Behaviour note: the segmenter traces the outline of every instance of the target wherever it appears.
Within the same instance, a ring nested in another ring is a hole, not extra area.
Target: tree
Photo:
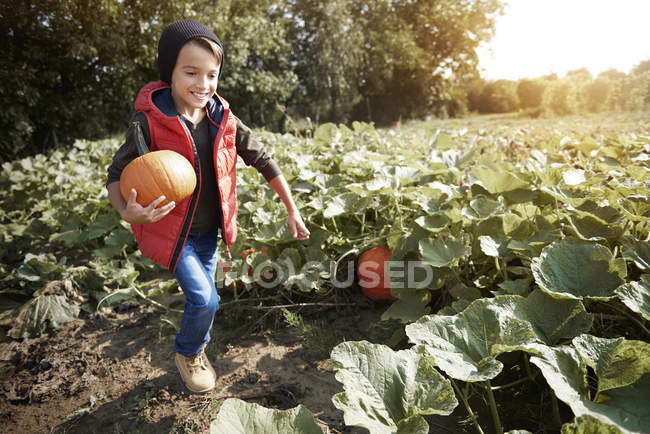
[[[644,105],[650,102],[647,98],[650,96],[650,71],[643,74],[631,74],[619,81],[612,93],[611,98],[613,108],[624,111],[638,110],[643,109]]]
[[[594,112],[602,110],[606,105],[608,99],[613,87],[612,81],[604,77],[600,77],[584,85],[583,92],[584,104],[587,111]]]
[[[426,116],[436,106],[436,102],[449,99],[459,79],[469,74],[476,74],[478,59],[475,51],[479,43],[492,37],[496,17],[502,12],[502,3],[497,0],[467,0],[413,1],[375,0],[358,3],[355,12],[357,25],[363,27],[366,40],[364,47],[365,52],[360,91],[369,106],[374,107],[373,117],[383,121],[392,121],[402,117]]]
[[[650,78],[650,59],[641,62],[632,69],[631,75],[637,78],[633,81],[647,82]],[[648,87],[645,93],[644,100],[644,104],[650,104],[650,87]],[[643,87],[642,83],[639,87]]]
[[[478,77],[473,79],[466,82],[464,87],[466,92],[467,106],[467,110],[471,111],[481,112],[481,96],[484,88],[487,83],[482,77]]]
[[[568,80],[559,80],[550,82],[544,96],[544,104],[552,110],[555,114],[562,115],[570,114],[576,112],[577,106],[574,85]]]
[[[0,93],[0,102],[5,108],[0,115],[0,160],[42,151],[49,146],[71,143],[76,138],[92,139],[123,131],[133,111],[133,102],[140,87],[149,81],[158,79],[156,64],[158,38],[164,26],[178,19],[193,18],[214,29],[222,39],[226,53],[224,76],[220,88],[241,116],[256,123],[264,118],[264,113],[274,112],[276,102],[285,103],[295,88],[298,80],[291,70],[290,59],[291,45],[286,39],[285,24],[276,1],[220,1],[217,8],[214,0],[195,0],[192,4],[179,0],[162,2],[155,0],[106,0],[98,3],[85,0],[34,0],[30,2],[3,2],[0,8],[1,43],[5,50],[0,62],[0,79],[4,83]]]
[[[539,107],[542,103],[545,86],[540,80],[522,79],[517,84],[516,92],[519,102],[519,107],[523,109]]]
[[[364,53],[363,46],[365,40],[362,27],[354,20],[353,12],[356,3],[351,0],[332,0],[325,2],[315,2],[304,0],[293,0],[290,7],[291,25],[290,38],[293,42],[293,60],[296,72],[300,79],[302,93],[298,95],[295,101],[301,108],[303,114],[314,116],[317,123],[321,119],[339,122],[348,120],[355,100],[359,94],[359,80]]]
[[[619,81],[624,79],[624,78],[628,75],[624,73],[615,69],[608,69],[598,74],[597,79],[602,79],[600,78],[608,79],[612,81]]]
[[[578,68],[580,69],[571,70],[567,72],[564,78],[566,80],[571,80],[588,81],[592,79],[592,75],[590,71],[586,68]]]
[[[298,85],[298,77],[292,69],[291,60],[292,46],[288,37],[290,20],[286,15],[286,5],[284,1],[266,0],[230,0],[219,2],[219,7],[208,8],[197,20],[214,29],[224,45],[225,55],[224,72],[219,85],[219,93],[227,99],[238,117],[252,126],[266,127],[272,130],[282,130],[283,114],[277,109],[277,105],[283,105],[290,101]]]
[[[631,74],[634,75],[641,75],[647,72],[650,72],[650,59],[641,62],[632,69]]]
[[[505,113],[514,111],[518,108],[518,103],[516,93],[515,83],[508,80],[496,80],[498,81],[488,82],[483,89],[481,96],[480,111],[484,113]]]
[[[5,49],[0,62],[0,101],[4,108],[0,117],[0,160],[43,151],[46,147],[69,143],[78,138],[93,139],[123,131],[133,111],[134,96],[144,83],[158,78],[156,65],[157,41],[164,26],[178,19],[193,18],[214,29],[225,45],[224,74],[218,88],[239,116],[253,125],[282,129],[284,113],[276,107],[287,107],[290,112],[339,122],[356,119],[386,122],[433,113],[462,113],[467,100],[463,84],[477,74],[476,47],[493,34],[496,16],[502,12],[501,0],[332,0],[324,3],[304,0],[201,0],[187,1],[129,0],[34,0],[0,5],[0,42]]]
[[[0,116],[0,151],[3,157],[24,153],[48,140],[52,143],[69,143],[75,136],[98,137],[105,134],[118,119],[111,107],[118,106],[124,109],[123,90],[138,69],[137,62],[117,66],[119,57],[128,58],[130,47],[123,38],[127,25],[116,18],[124,12],[124,5],[103,2],[96,5],[89,2],[36,0],[31,2],[3,3],[0,22],[3,29],[1,41],[6,53],[0,60],[0,78],[5,86],[0,95],[0,102],[5,108]]]

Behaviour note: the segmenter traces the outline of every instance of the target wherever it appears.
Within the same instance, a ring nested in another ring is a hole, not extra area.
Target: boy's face
[[[171,85],[172,97],[179,113],[191,117],[198,110],[203,109],[209,100],[215,93],[217,88],[219,72],[219,66],[215,58],[208,50],[191,42],[184,45],[180,51],[174,68],[172,72]]]

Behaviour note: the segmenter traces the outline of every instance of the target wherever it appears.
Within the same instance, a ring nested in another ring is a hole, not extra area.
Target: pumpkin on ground
[[[357,273],[359,284],[363,293],[370,298],[377,301],[390,300],[395,300],[390,291],[390,280],[386,274],[386,262],[390,260],[391,253],[390,248],[383,246],[375,246],[363,252],[359,257],[357,265]]]
[[[147,153],[131,161],[124,169],[120,178],[120,190],[124,200],[128,201],[131,189],[135,189],[137,193],[136,201],[142,206],[146,206],[163,194],[166,198],[162,205],[172,201],[178,203],[192,194],[196,186],[196,175],[190,162],[183,156],[171,150],[161,150]]]

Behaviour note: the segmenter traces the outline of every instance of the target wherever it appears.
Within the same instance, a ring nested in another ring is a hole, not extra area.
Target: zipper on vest
[[[209,113],[206,114],[210,122],[217,127],[217,132],[214,141],[212,145],[213,149],[213,161],[215,169],[215,173],[218,173],[218,160],[217,156],[219,151],[218,146],[219,142],[223,141],[223,137],[229,116],[230,110],[225,108],[222,115],[221,123],[218,123],[212,119]],[[226,225],[225,218],[221,204],[223,200],[223,195],[221,190],[218,176],[216,176],[216,180],[220,203],[220,208],[221,228],[222,238],[226,247],[226,253],[231,260],[232,257],[226,237],[225,230]]]
[[[176,117],[186,134],[190,144],[191,144],[194,157],[194,169],[197,176],[197,187],[192,197],[188,210],[188,212],[183,223],[181,231],[172,255],[170,266],[170,270],[174,271],[178,261],[190,229],[198,201],[198,197],[200,193],[202,180],[201,175],[199,156],[197,148],[186,124],[180,117]]]
[[[215,165],[215,171],[218,171],[217,163],[218,161],[217,154],[219,150],[217,147],[221,141],[222,143],[230,114],[230,110],[224,107],[221,123],[218,124],[211,119],[208,114],[208,117],[214,124],[218,126],[217,135],[216,133],[213,148],[213,157]],[[221,220],[222,238],[226,247],[226,253],[231,260],[232,258],[226,236],[226,225],[225,216],[222,207],[221,212]],[[220,201],[224,201],[223,195],[221,190],[218,175],[217,177],[217,188],[219,193]]]

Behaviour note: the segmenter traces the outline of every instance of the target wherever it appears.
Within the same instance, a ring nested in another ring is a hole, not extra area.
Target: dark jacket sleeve
[[[263,144],[253,138],[251,130],[236,117],[235,118],[237,122],[236,145],[237,152],[242,158],[245,164],[253,167],[261,173],[268,182],[282,173],[277,164],[267,152]],[[150,147],[150,138],[148,124],[146,116],[142,113],[138,111],[130,122],[125,141],[119,149],[115,153],[111,164],[108,169],[108,174],[106,185],[119,181],[121,173],[126,165],[139,156],[137,149],[135,138],[135,129],[133,125],[135,121],[139,121],[141,125],[146,144]]]
[[[239,118],[235,117],[237,122],[236,145],[237,153],[243,160],[246,165],[251,166],[258,170],[267,181],[269,181],[281,174],[281,170],[277,164],[266,150],[263,144],[253,138],[251,130],[244,124],[243,124]]]
[[[125,141],[114,155],[111,163],[108,168],[108,172],[106,184],[107,186],[112,183],[120,180],[121,173],[126,165],[139,156],[136,144],[134,122],[140,122],[146,145],[150,147],[150,140],[148,124],[146,116],[142,113],[138,112],[133,117],[129,124],[126,136]]]

